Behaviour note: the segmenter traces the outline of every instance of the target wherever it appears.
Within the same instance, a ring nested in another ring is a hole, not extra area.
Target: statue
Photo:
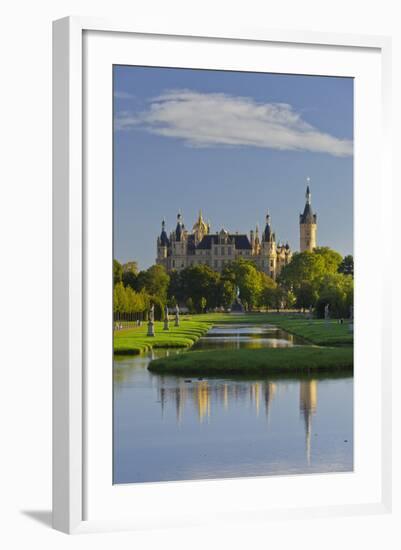
[[[330,304],[326,304],[324,310],[324,317],[327,324],[330,318],[329,305]]]
[[[234,313],[242,313],[244,312],[244,308],[242,303],[240,299],[240,289],[237,285],[235,292],[235,299],[232,305],[231,306],[231,312]]]
[[[147,336],[153,337],[155,336],[154,327],[154,304],[152,304],[150,308],[149,313],[148,329]]]
[[[174,326],[178,327],[180,326],[179,323],[179,308],[178,304],[176,304],[175,313],[175,321]]]
[[[167,305],[166,303],[165,310],[164,326],[163,330],[169,330],[169,310]]]

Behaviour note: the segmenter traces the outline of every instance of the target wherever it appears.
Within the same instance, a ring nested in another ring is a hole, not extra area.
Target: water
[[[353,470],[353,378],[275,378],[245,379],[189,378],[152,374],[146,368],[152,358],[178,352],[160,350],[143,356],[116,358],[114,366],[114,483],[121,483],[256,476],[263,475],[349,471]],[[274,327],[252,327],[239,324],[231,327],[216,327],[195,345],[200,349],[214,349],[218,347],[270,347],[302,345],[302,341]]]
[[[272,325],[263,325],[251,326],[247,324],[236,324],[234,325],[217,325],[213,328],[193,346],[193,349],[237,349],[242,348],[253,349],[267,347],[291,347],[295,345],[305,345],[304,340]]]

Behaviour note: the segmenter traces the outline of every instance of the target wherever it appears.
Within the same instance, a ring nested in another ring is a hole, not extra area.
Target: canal
[[[255,379],[186,378],[149,373],[147,366],[151,360],[176,351],[157,350],[145,355],[115,358],[114,365],[114,483],[124,483],[312,473],[349,471],[353,470],[353,376],[321,377],[266,377]],[[284,347],[307,345],[303,340],[271,325],[238,325],[216,326],[197,342],[193,349]]]

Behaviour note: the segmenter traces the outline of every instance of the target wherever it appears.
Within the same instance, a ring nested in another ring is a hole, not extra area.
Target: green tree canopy
[[[318,247],[311,252],[307,251],[300,253],[295,253],[290,263],[283,268],[279,278],[279,283],[285,290],[290,291],[295,295],[297,307],[305,309],[315,305],[320,295],[323,279],[327,276],[336,274],[341,263],[342,259],[341,255],[337,252],[327,247]]]
[[[261,272],[257,270],[253,262],[239,258],[234,261],[229,263],[224,269],[222,273],[222,278],[233,283],[235,287],[239,287],[240,291],[240,297],[244,305],[245,304],[251,308],[256,306],[259,302],[263,286]]]
[[[268,276],[264,273],[260,272],[261,290],[259,298],[259,305],[268,309],[271,308],[276,307],[277,288],[278,288],[277,284],[272,278]]]
[[[133,275],[137,275],[139,270],[138,269],[138,263],[135,261],[130,261],[123,264],[122,267],[124,273],[128,273],[129,272],[135,274]]]
[[[181,271],[178,276],[175,276],[173,283],[173,288],[170,287],[170,292],[175,290],[175,296],[179,299],[180,303],[186,303],[189,298],[191,298],[196,311],[202,311],[201,299],[205,297],[208,306],[212,308],[218,305],[219,298],[218,293],[220,278],[220,274],[206,265],[203,264],[189,267]]]
[[[122,265],[122,280],[125,287],[130,286],[134,291],[137,287],[138,265],[136,261],[131,261]]]
[[[316,304],[316,308],[318,317],[324,317],[324,305],[328,304],[332,317],[348,317],[349,315],[351,305],[353,305],[353,278],[341,273],[331,273],[326,275],[325,275],[320,284],[319,295]]]
[[[346,255],[340,264],[338,270],[339,273],[343,273],[344,275],[348,275],[353,276],[354,274],[354,260],[352,255]]]
[[[148,270],[139,272],[136,281],[136,286],[138,290],[145,290],[149,294],[156,297],[164,303],[167,303],[167,293],[170,281],[170,277],[163,266],[159,265],[153,265]]]
[[[341,263],[343,259],[341,255],[336,251],[333,250],[328,247],[316,247],[312,253],[318,255],[322,257],[324,261],[324,270],[325,274],[337,272]]]
[[[122,281],[122,277],[123,271],[122,266],[115,258],[113,261],[113,285],[117,285],[116,284],[121,282]]]

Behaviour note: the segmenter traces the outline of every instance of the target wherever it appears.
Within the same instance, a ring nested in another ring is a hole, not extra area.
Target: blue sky
[[[156,239],[164,216],[168,232],[175,228],[177,212],[181,210],[186,228],[191,229],[200,208],[215,232],[223,228],[246,233],[258,223],[262,231],[267,209],[277,240],[289,243],[294,251],[299,249],[299,214],[304,208],[306,180],[310,176],[313,209],[318,214],[318,245],[332,247],[344,255],[353,251],[353,80],[343,78],[143,67],[114,66],[114,257],[122,262],[137,260],[141,269],[145,269],[154,263],[156,255]]]

